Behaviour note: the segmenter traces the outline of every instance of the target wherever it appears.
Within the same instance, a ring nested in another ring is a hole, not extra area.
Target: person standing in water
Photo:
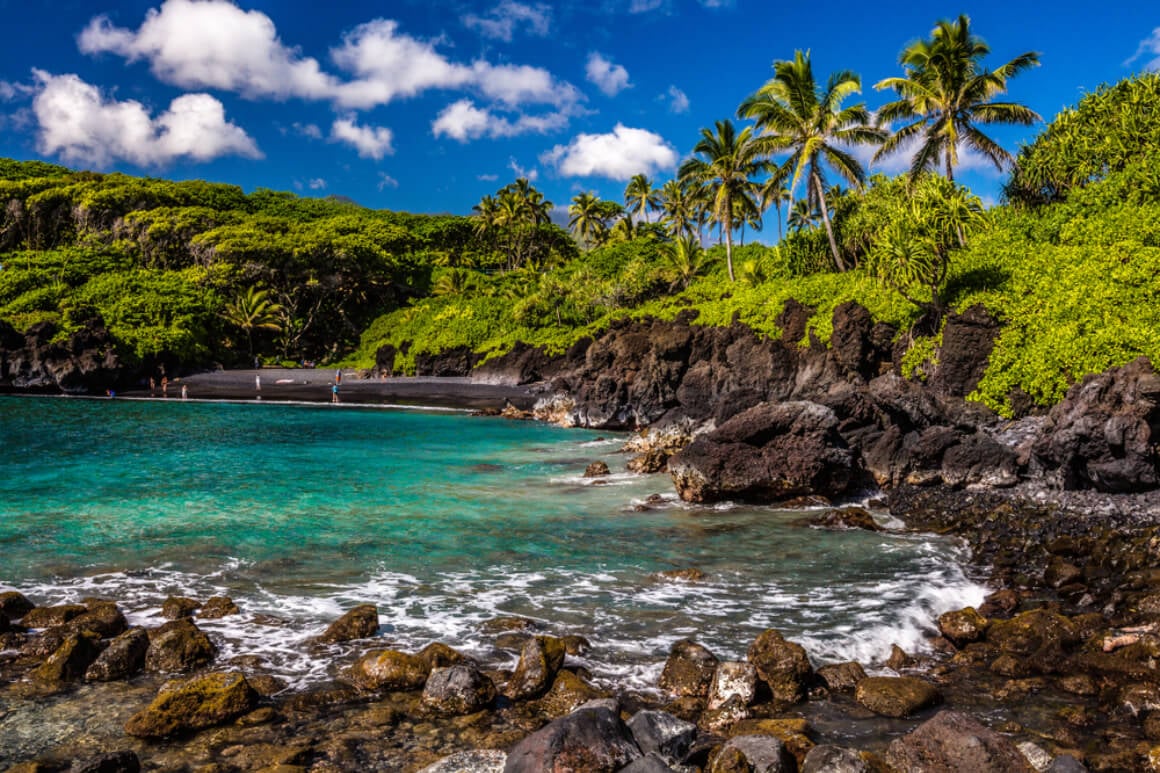
[[[332,399],[331,402],[334,403],[339,403],[339,384],[336,380],[331,386]]]

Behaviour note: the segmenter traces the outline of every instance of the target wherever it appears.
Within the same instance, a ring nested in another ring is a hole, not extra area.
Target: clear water
[[[0,590],[17,589],[44,605],[101,595],[118,601],[134,623],[151,626],[166,595],[231,595],[242,615],[199,623],[222,647],[222,660],[251,655],[296,687],[332,677],[369,643],[320,648],[309,641],[346,609],[363,602],[379,606],[381,645],[411,650],[438,639],[497,664],[515,659],[495,649],[483,622],[504,614],[534,618],[547,632],[584,634],[594,646],[582,662],[601,680],[623,686],[651,687],[673,640],[691,635],[722,657],[739,658],[756,635],[771,626],[803,644],[817,661],[882,660],[893,642],[920,650],[935,615],[980,601],[985,589],[964,577],[956,543],[923,535],[816,530],[802,525],[803,512],[739,506],[691,507],[676,501],[667,477],[625,474],[620,437],[455,413],[283,405],[0,397]],[[656,571],[697,566],[708,575],[701,583],[659,580]],[[604,458],[615,473],[605,486],[581,478],[586,464]],[[637,513],[633,507],[655,491],[667,497],[657,508]]]

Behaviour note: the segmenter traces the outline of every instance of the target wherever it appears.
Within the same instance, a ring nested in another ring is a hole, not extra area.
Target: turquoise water
[[[818,660],[882,659],[893,641],[918,650],[937,613],[981,601],[984,590],[963,576],[956,543],[904,533],[828,532],[805,527],[800,512],[748,507],[691,507],[676,501],[666,477],[625,474],[620,437],[457,413],[286,405],[0,397],[0,589],[19,589],[43,605],[97,595],[117,599],[134,623],[152,625],[166,595],[231,595],[244,614],[201,624],[222,645],[222,659],[258,655],[270,670],[300,685],[331,676],[367,643],[320,651],[308,641],[344,610],[359,602],[379,605],[383,645],[411,649],[439,639],[488,660],[504,662],[512,657],[494,649],[482,623],[501,614],[529,616],[553,633],[583,633],[594,645],[584,664],[606,681],[648,687],[675,639],[692,635],[723,657],[739,657],[758,632],[772,626],[801,642]],[[655,572],[693,566],[708,573],[705,582],[660,581]],[[615,473],[604,486],[581,478],[586,464],[605,459]],[[639,513],[633,508],[653,492],[666,495],[660,504]]]

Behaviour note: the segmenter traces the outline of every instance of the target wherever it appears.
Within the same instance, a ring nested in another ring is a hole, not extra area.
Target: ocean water
[[[871,665],[888,656],[890,643],[921,651],[937,614],[981,601],[986,589],[964,576],[962,547],[951,540],[902,532],[822,531],[803,524],[808,512],[733,505],[698,507],[678,502],[666,477],[624,473],[623,437],[443,411],[389,410],[342,406],[0,397],[0,590],[18,589],[43,606],[98,596],[117,600],[133,624],[154,625],[165,597],[229,595],[243,611],[239,616],[198,622],[218,643],[222,663],[241,658],[285,679],[292,690],[332,678],[360,653],[375,646],[412,650],[440,640],[497,666],[514,664],[515,654],[496,649],[486,621],[510,615],[532,618],[545,633],[584,635],[593,646],[578,662],[607,684],[647,690],[654,687],[668,649],[679,638],[692,636],[723,658],[739,658],[759,632],[772,626],[805,646],[817,663],[856,659]],[[377,641],[321,647],[310,641],[345,610],[361,602],[378,605],[381,626]],[[698,583],[659,579],[656,572],[697,566],[708,576]],[[587,463],[605,459],[615,473],[601,485],[581,477]],[[633,509],[653,493],[665,498],[645,511]]]

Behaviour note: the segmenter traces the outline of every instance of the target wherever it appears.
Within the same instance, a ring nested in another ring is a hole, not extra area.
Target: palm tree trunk
[[[721,228],[725,233],[728,276],[731,283],[735,281],[732,259],[732,205],[731,196],[726,195],[724,204],[726,212],[725,220],[720,223]]]
[[[842,258],[837,245],[829,215],[822,182],[815,169],[811,174],[811,178],[814,184],[818,196],[821,213],[831,249],[836,269],[840,272],[846,271],[847,267]]]
[[[945,161],[946,171],[946,176],[949,182],[954,182],[953,166],[950,149],[948,149],[946,155]]]
[[[775,209],[777,213],[778,222],[779,242],[783,241],[782,218],[781,213],[780,202],[775,204]]]

